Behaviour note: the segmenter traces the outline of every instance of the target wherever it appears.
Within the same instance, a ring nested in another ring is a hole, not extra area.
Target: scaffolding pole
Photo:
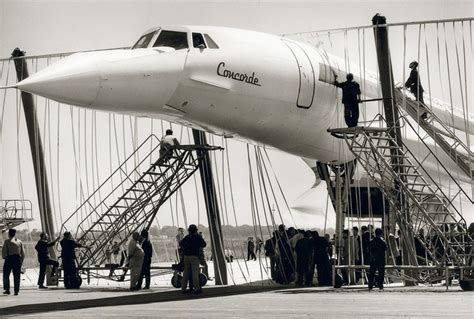
[[[395,141],[398,147],[394,147],[390,150],[393,159],[391,164],[394,170],[402,181],[406,182],[406,178],[402,173],[404,172],[403,165],[402,151],[403,147],[399,114],[395,104],[393,72],[391,60],[386,21],[386,17],[376,14],[371,21],[374,26],[374,35],[378,64],[381,87],[383,98],[384,111],[387,123],[388,133]],[[404,263],[411,265],[417,265],[416,257],[409,253],[413,245],[413,233],[411,225],[411,219],[407,200],[401,190],[400,181],[395,179],[393,187],[397,195],[397,204],[404,217],[398,220],[406,225],[404,235],[403,259]],[[391,213],[394,213],[392,208]]]
[[[198,149],[197,152],[199,160],[199,168],[207,212],[210,233],[212,246],[212,252],[216,285],[228,285],[227,273],[221,222],[215,187],[212,172],[212,168],[209,156],[208,150],[202,149]],[[204,132],[194,129],[193,130],[193,136],[196,145],[207,145],[206,137]]]

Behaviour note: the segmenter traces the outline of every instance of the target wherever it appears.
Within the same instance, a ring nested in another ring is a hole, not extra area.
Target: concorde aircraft
[[[337,110],[338,90],[332,83],[337,75],[344,80],[346,74],[337,66],[345,63],[323,51],[309,45],[278,36],[232,28],[201,26],[164,26],[146,31],[130,49],[76,53],[48,67],[17,84],[19,89],[46,97],[61,102],[95,109],[163,119],[222,135],[233,136],[273,147],[304,158],[330,163],[346,162],[354,159],[344,142],[330,135],[326,129],[341,126]],[[367,98],[378,97],[376,76],[368,74],[362,94]],[[464,116],[455,114],[451,122],[459,129],[464,129]],[[433,111],[442,115],[443,107],[433,104]]]

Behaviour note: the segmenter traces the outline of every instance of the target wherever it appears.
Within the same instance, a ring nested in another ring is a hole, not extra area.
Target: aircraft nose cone
[[[77,53],[55,63],[18,83],[17,86],[20,90],[32,93],[64,103],[85,106],[91,105],[95,101],[100,89],[100,71],[99,67],[100,59],[92,53]]]

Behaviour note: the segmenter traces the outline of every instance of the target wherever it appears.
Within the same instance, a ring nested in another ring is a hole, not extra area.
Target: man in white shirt
[[[13,272],[14,284],[14,295],[18,295],[20,284],[21,269],[23,261],[25,257],[24,249],[22,243],[19,239],[15,238],[16,233],[16,229],[9,229],[8,236],[9,237],[4,243],[2,250],[2,258],[5,260],[3,268],[3,278],[4,294],[10,294],[10,273]]]

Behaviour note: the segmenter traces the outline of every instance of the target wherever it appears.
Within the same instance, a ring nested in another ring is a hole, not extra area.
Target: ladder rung
[[[114,205],[110,208],[131,208],[131,206],[116,205]]]
[[[158,175],[162,175],[162,173],[160,172],[155,172],[149,171],[144,174],[155,175],[155,176]]]
[[[155,182],[145,180],[141,180],[137,182],[140,182],[138,183],[151,184],[155,184]]]
[[[139,198],[135,198],[122,196],[120,197],[119,198],[119,199],[128,200],[136,200]]]

